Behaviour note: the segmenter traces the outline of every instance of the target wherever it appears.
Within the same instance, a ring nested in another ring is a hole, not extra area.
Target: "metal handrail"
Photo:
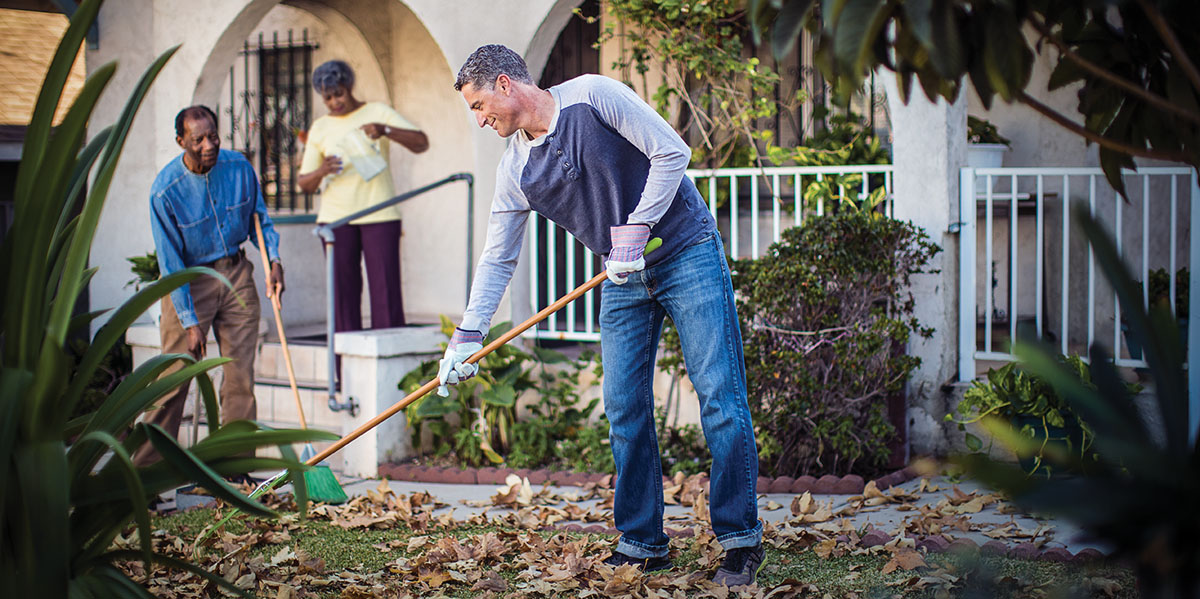
[[[390,207],[447,184],[459,181],[467,181],[467,233],[466,256],[467,274],[466,291],[469,299],[472,278],[474,179],[473,174],[464,172],[451,175],[438,181],[393,197],[388,200],[361,210],[331,223],[320,224],[312,232],[323,240],[325,247],[326,265],[327,325],[328,406],[331,411],[349,410],[351,417],[356,416],[357,405],[353,398],[348,398],[346,402],[338,402],[336,395],[336,359],[334,343],[335,309],[335,295],[333,287],[334,273],[334,229],[380,210]]]

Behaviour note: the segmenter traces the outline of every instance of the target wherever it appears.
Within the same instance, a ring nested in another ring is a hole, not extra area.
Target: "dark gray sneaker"
[[[752,547],[735,548],[727,551],[723,560],[722,564],[713,577],[714,582],[728,587],[748,585],[754,584],[758,573],[764,564],[765,554],[762,544]]]
[[[614,568],[623,565],[632,565],[640,569],[645,572],[649,572],[667,569],[671,567],[671,561],[666,557],[636,558],[619,552],[614,550],[611,555],[602,562]]]

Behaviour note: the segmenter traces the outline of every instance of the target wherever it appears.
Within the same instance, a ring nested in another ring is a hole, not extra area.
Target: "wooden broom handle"
[[[265,271],[267,291],[272,307],[291,388],[298,411],[301,427],[307,429],[306,420],[297,384],[292,361],[284,330],[281,314],[281,305],[278,295],[274,293],[271,276],[271,266],[265,245],[265,241],[260,220],[257,214],[254,214],[254,222],[260,253]]]

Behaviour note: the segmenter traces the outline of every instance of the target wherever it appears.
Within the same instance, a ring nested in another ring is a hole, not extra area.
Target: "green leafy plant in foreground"
[[[1028,462],[1029,474],[1040,472],[1050,476],[1052,470],[1042,462],[1046,446],[1052,443],[1078,455],[1085,464],[1097,459],[1091,447],[1094,434],[1091,426],[1074,412],[1065,398],[1044,378],[1028,372],[1016,363],[1009,363],[999,368],[989,369],[985,381],[973,381],[956,408],[959,418],[947,413],[944,421],[956,423],[963,436],[968,450],[976,452],[984,449],[983,441],[973,433],[965,431],[965,426],[990,417],[998,418],[1012,422],[1021,435],[1039,442],[1039,449]],[[1091,378],[1089,365],[1079,356],[1056,356],[1060,364],[1075,375],[1084,385],[1095,388]],[[1130,383],[1127,388],[1132,395],[1139,392],[1142,386]]]
[[[1134,562],[1142,597],[1200,597],[1200,479],[1200,448],[1188,414],[1189,400],[1183,353],[1176,322],[1164,305],[1145,311],[1140,291],[1127,272],[1107,232],[1082,209],[1076,215],[1101,269],[1116,291],[1121,308],[1135,334],[1145,341],[1144,350],[1162,428],[1160,440],[1131,400],[1129,388],[1122,382],[1106,348],[1096,344],[1090,349],[1092,386],[1061,364],[1051,352],[1039,346],[1019,344],[1014,348],[1026,370],[1045,379],[1093,429],[1095,462],[1087,463],[1078,455],[1047,444],[1042,459],[1072,476],[1048,479],[1029,477],[1015,466],[977,453],[954,458],[972,477],[1011,496],[1016,503],[1029,510],[1070,519],[1091,536],[1114,546],[1118,555]],[[984,418],[980,423],[1019,455],[1034,455],[1040,447],[1001,418]]]
[[[0,279],[5,282],[0,308],[0,482],[0,597],[146,597],[146,592],[124,575],[115,562],[141,560],[149,572],[154,564],[186,569],[234,592],[238,590],[218,576],[152,550],[147,500],[161,492],[193,480],[230,504],[254,515],[267,516],[274,512],[238,493],[220,477],[260,468],[301,468],[288,444],[329,437],[314,431],[270,431],[244,420],[210,428],[209,436],[187,450],[157,427],[134,423],[135,419],[165,393],[194,377],[215,424],[218,408],[212,382],[205,373],[225,359],[194,360],[184,355],[161,355],[146,362],[101,396],[84,398],[95,373],[136,317],[172,290],[204,274],[220,277],[214,270],[198,268],[176,272],[144,288],[113,312],[77,361],[69,354],[68,339],[73,332],[86,330],[105,311],[71,314],[96,269],[87,267],[90,250],[108,189],[137,109],[153,80],[177,47],[160,54],[138,82],[116,124],[98,130],[89,143],[83,144],[91,112],[117,67],[111,63],[98,67],[88,78],[65,117],[51,135],[51,125],[68,73],[86,33],[99,11],[101,0],[87,0],[77,8],[52,60],[27,131],[14,196],[14,223],[0,250]],[[136,468],[129,456],[148,441],[164,459],[145,468]],[[112,540],[132,523],[136,524],[139,550],[114,549]],[[244,458],[239,455],[267,445],[278,445],[287,459]],[[96,401],[94,409],[76,409],[85,401]],[[304,504],[303,485],[297,485],[297,499]]]

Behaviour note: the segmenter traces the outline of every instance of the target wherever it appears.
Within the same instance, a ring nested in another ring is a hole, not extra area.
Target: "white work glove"
[[[645,268],[644,251],[650,236],[650,226],[643,224],[610,226],[611,248],[608,259],[605,263],[608,279],[619,286],[627,281],[629,273],[640,271]]]
[[[470,356],[482,349],[483,334],[478,331],[467,331],[456,328],[443,358],[440,362],[438,376],[440,384],[437,391],[438,395],[444,397],[449,395],[447,385],[452,385],[466,380],[474,376],[478,369],[477,365],[465,362]]]

